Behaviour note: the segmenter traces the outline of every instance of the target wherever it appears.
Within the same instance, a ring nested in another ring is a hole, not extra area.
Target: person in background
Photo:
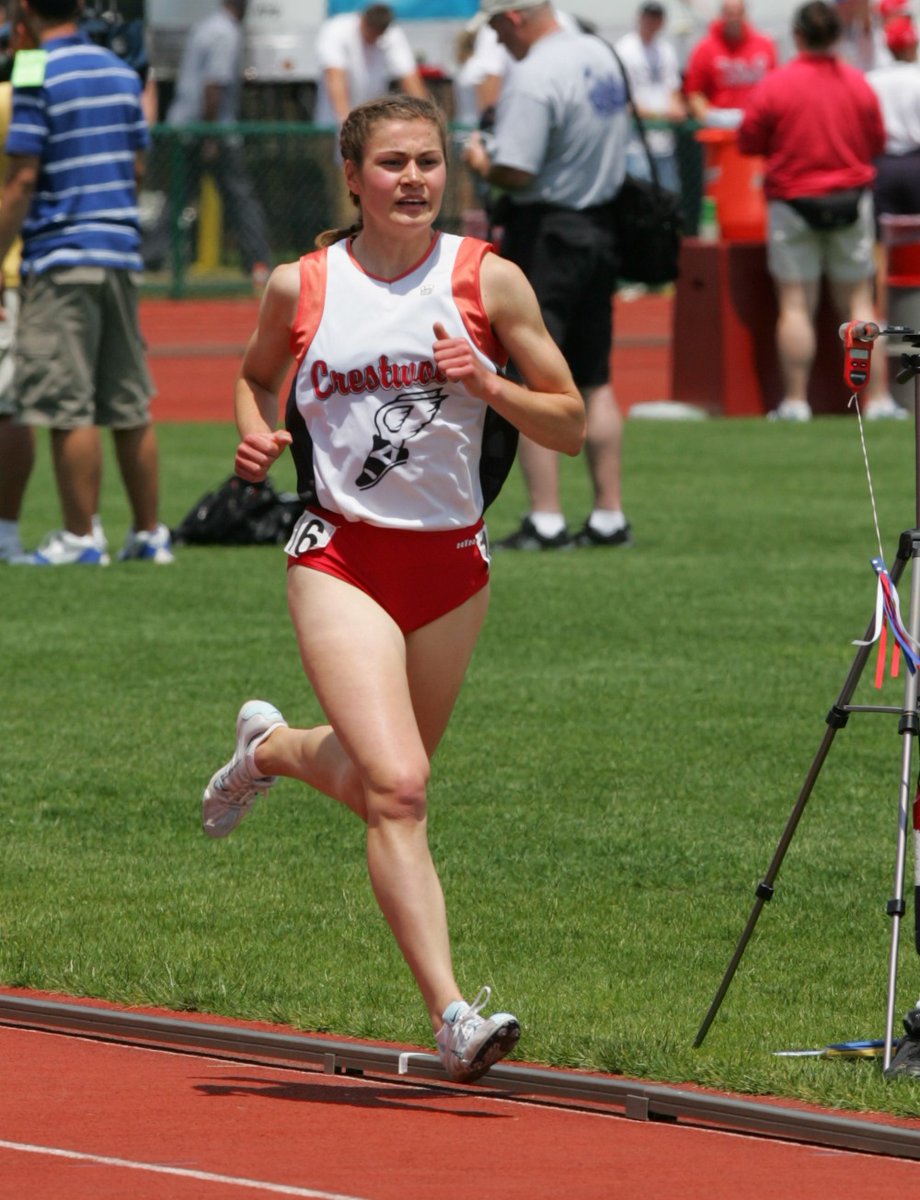
[[[317,125],[340,127],[349,111],[360,103],[385,95],[393,83],[401,93],[423,98],[427,93],[415,57],[403,29],[395,23],[393,10],[387,5],[375,3],[358,12],[343,13],[329,18],[320,27],[317,42],[317,57],[321,72],[314,120]]]
[[[374,3],[360,11],[338,14],[327,19],[320,27],[317,42],[317,56],[320,72],[314,122],[320,126],[338,129],[351,109],[361,103],[385,95],[392,85],[403,94],[423,98],[428,94],[415,57],[404,30],[395,22],[393,8],[381,3]],[[336,152],[334,159],[334,191],[337,220],[344,225],[348,224],[355,211]]]
[[[667,13],[659,0],[645,0],[638,9],[636,29],[624,35],[616,44],[616,49],[628,74],[635,111],[643,119],[681,122],[687,117],[687,109],[683,96],[681,75],[676,50],[663,34]],[[651,128],[645,131],[649,150],[654,159],[659,180],[663,187],[680,193],[681,185],[676,152],[676,139],[673,129]],[[634,132],[627,148],[627,172],[637,178],[650,178],[648,158],[639,137]]]
[[[832,300],[842,321],[875,321],[873,282],[875,274],[875,235],[871,188],[875,177],[874,162],[885,146],[885,132],[878,99],[863,74],[835,54],[842,27],[836,7],[821,0],[812,0],[795,11],[792,26],[797,56],[762,80],[749,99],[738,134],[740,152],[765,157],[764,186],[768,204],[767,266],[775,285],[778,302],[777,347],[785,395],[771,417],[802,422],[812,416],[806,392],[816,351],[815,318],[823,276],[828,280]],[[895,417],[905,415],[889,393],[883,355],[877,355],[863,407],[867,417]]]
[[[872,0],[836,0],[836,8],[841,24],[841,34],[838,51],[840,57],[864,73],[891,62],[891,55],[885,40],[885,24],[896,11],[895,5],[889,0],[883,13],[881,5],[876,7]]]
[[[763,77],[777,66],[778,58],[775,44],[771,38],[757,30],[748,22],[744,0],[723,0],[719,18],[712,23],[706,35],[694,46],[687,61],[684,84],[690,114],[703,124],[717,124],[728,118],[720,110],[734,115],[745,108],[748,97]],[[733,115],[730,123],[738,124]]]
[[[876,224],[876,303],[880,312],[888,314],[889,323],[894,319],[888,309],[889,293],[888,277],[891,239],[883,217],[920,214],[920,69],[917,64],[918,32],[910,16],[890,16],[885,22],[885,39],[892,61],[866,72],[866,79],[879,98],[886,135],[885,150],[875,161],[876,176],[873,188],[873,200]]]
[[[587,406],[586,456],[593,489],[593,509],[573,539],[562,509],[558,456],[547,447],[522,437],[520,453],[530,510],[517,531],[497,544],[511,551],[630,546],[633,536],[621,504],[620,471],[623,420],[610,381],[613,294],[617,283],[617,255],[611,208],[624,179],[629,123],[623,74],[609,47],[597,37],[564,29],[548,0],[485,0],[482,10],[515,61],[502,87],[493,140],[488,148],[480,135],[472,134],[464,154],[465,162],[486,182],[507,192],[499,225],[503,226],[502,254],[519,265],[534,287],[547,327],[564,353]]]
[[[19,306],[20,243],[16,241],[2,264],[5,317],[0,323],[0,562],[14,561],[24,555],[20,532],[20,521],[23,499],[35,460],[35,437],[33,429],[17,420],[17,408],[14,387],[14,343]],[[0,81],[0,146],[5,142],[12,113],[12,83]],[[11,23],[10,50],[13,55],[19,47],[29,48],[23,25]],[[7,165],[5,155],[0,154],[0,177],[6,177]]]
[[[454,45],[455,68],[452,79],[453,120],[460,126],[467,129],[477,128],[483,111],[486,106],[480,100],[480,89],[483,78],[475,61],[475,48],[476,34],[473,29],[463,28],[457,36]]]
[[[81,0],[21,0],[18,18],[44,54],[13,79],[13,113],[6,141],[8,165],[0,203],[0,259],[4,258],[22,233],[22,288],[14,367],[18,418],[25,424],[50,427],[52,456],[65,527],[47,537],[35,553],[13,560],[35,566],[108,563],[103,533],[93,529],[101,480],[101,445],[96,425],[109,425],[134,521],[119,557],[172,562],[169,530],[157,520],[158,494],[157,441],[149,416],[151,389],[137,317],[136,274],[141,270],[136,193],[148,135],[141,111],[139,76],[113,53],[90,43],[77,27]]]
[[[488,604],[489,558],[483,511],[511,463],[503,454],[496,477],[485,469],[500,426],[512,451],[515,428],[555,451],[577,454],[584,438],[584,408],[564,359],[545,328],[536,299],[523,274],[482,241],[437,232],[435,226],[447,181],[447,129],[442,113],[431,101],[390,95],[355,108],[342,124],[340,145],[349,191],[358,201],[358,224],[320,235],[318,250],[273,271],[236,385],[236,416],[240,437],[234,469],[244,480],[260,481],[290,444],[306,509],[286,545],[288,603],[304,667],[328,722],[312,729],[292,728],[269,701],[249,700],[238,712],[235,756],[211,777],[201,802],[204,832],[214,838],[227,836],[280,775],[295,779],[349,807],[366,825],[367,864],[374,893],[422,995],[445,1071],[456,1082],[473,1082],[514,1047],[521,1030],[510,1012],[481,1016],[489,988],[467,1003],[454,975],[444,897],[426,837],[430,764],[456,701]],[[280,390],[296,363],[284,431],[277,430]],[[515,383],[498,370],[510,354],[525,382]]]
[[[866,76],[868,82],[879,98],[886,137],[884,152],[876,159],[876,177],[874,187],[874,202],[876,219],[883,214],[920,214],[920,70],[917,65],[918,37],[915,25],[910,17],[902,16],[888,22],[885,29],[886,43],[892,57],[889,63],[868,72]]]
[[[182,140],[185,151],[184,171],[178,196],[150,231],[144,244],[144,260],[149,269],[158,269],[168,260],[176,214],[184,211],[199,192],[203,174],[212,176],[223,202],[228,223],[235,232],[243,268],[257,290],[265,285],[272,259],[264,212],[247,169],[242,139],[231,131],[241,116],[243,72],[243,21],[249,0],[226,0],[214,11],[193,26],[184,47],[174,96],[166,115],[166,124],[176,126],[198,123],[213,126],[213,135],[194,135]]]

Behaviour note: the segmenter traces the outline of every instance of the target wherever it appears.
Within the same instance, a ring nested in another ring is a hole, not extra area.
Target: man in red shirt
[[[763,77],[777,66],[777,52],[773,40],[756,30],[747,22],[744,0],[724,0],[721,9],[721,18],[712,23],[708,32],[690,53],[685,75],[685,88],[692,117],[705,122],[710,109],[743,109],[752,90]]]
[[[843,321],[874,320],[875,237],[871,187],[875,176],[874,160],[885,147],[885,131],[878,99],[860,71],[841,60],[836,53],[842,26],[835,6],[822,0],[811,0],[795,12],[792,29],[797,52],[795,59],[766,76],[750,96],[738,134],[740,151],[765,159],[764,188],[768,204],[767,266],[775,284],[779,309],[776,344],[786,394],[772,416],[803,421],[812,416],[806,392],[816,350],[814,321],[823,277],[828,279],[832,300]],[[888,394],[884,357],[880,352],[866,392],[866,416],[906,416]]]

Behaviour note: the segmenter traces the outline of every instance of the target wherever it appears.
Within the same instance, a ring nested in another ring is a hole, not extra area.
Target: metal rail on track
[[[633,1080],[501,1063],[474,1085],[480,1091],[500,1092],[512,1099],[537,1098],[620,1109],[626,1117],[643,1120],[683,1121],[705,1127],[764,1135],[780,1139],[911,1159],[920,1159],[920,1130],[697,1092]],[[152,1047],[178,1048],[190,1053],[231,1057],[235,1060],[314,1064],[330,1075],[396,1076],[442,1085],[450,1083],[435,1055],[297,1034],[283,1034],[240,1027],[5,995],[0,995],[0,1024]]]

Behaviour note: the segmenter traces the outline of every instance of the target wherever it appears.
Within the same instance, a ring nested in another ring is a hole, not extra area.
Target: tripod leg
[[[906,852],[911,804],[910,787],[913,741],[920,728],[917,711],[918,679],[916,674],[908,672],[905,684],[904,708],[899,727],[902,738],[902,749],[898,812],[898,830],[893,898],[888,902],[887,910],[892,919],[892,928],[889,958],[888,985],[883,1070],[887,1071],[890,1065],[894,1040],[893,1030],[897,975],[900,922],[905,912],[904,884]],[[920,636],[920,560],[914,556],[912,567],[911,597],[908,633],[915,642]]]
[[[828,728],[825,732],[763,880],[757,885],[755,902],[744,930],[714,998],[693,1043],[695,1048],[701,1046],[727,992],[765,903],[773,897],[775,880],[837,731],[845,726],[849,717],[848,708],[871,651],[871,645],[860,645],[849,673],[833,707],[826,718]],[[902,535],[897,555],[890,574],[892,582],[896,585],[912,552],[910,543]],[[875,617],[868,624],[863,642],[868,642],[875,630]]]

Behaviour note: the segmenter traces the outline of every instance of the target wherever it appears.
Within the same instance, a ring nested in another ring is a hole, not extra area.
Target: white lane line
[[[306,1198],[310,1200],[363,1200],[358,1197],[306,1188],[207,1172],[96,1155],[61,1149],[15,1142],[0,1139],[0,1149],[79,1161],[97,1165],[116,1167],[227,1185],[261,1191],[277,1195]]]

